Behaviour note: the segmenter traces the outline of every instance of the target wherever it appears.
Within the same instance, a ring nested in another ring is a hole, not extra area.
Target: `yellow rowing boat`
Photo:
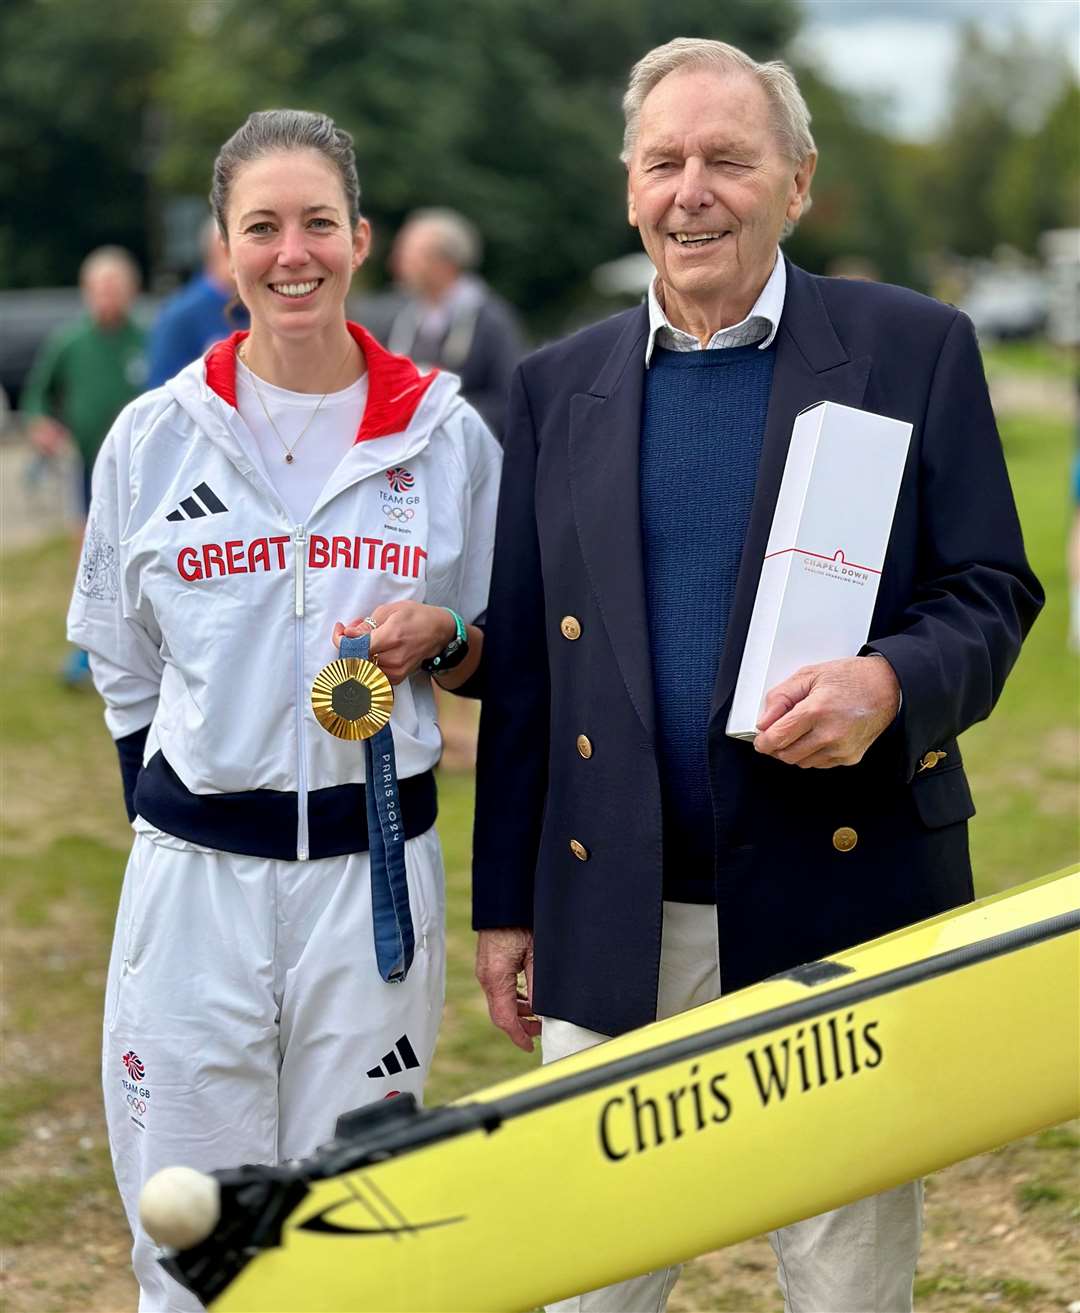
[[[523,1310],[719,1247],[887,1188],[1080,1113],[1080,872],[1078,868],[987,899],[783,975],[439,1109],[420,1110],[404,1098],[343,1117],[335,1139],[299,1166],[220,1172],[221,1219],[209,1238],[165,1263],[217,1313]]]

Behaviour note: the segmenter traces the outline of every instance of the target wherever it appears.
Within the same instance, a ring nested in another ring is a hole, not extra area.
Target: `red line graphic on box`
[[[791,547],[766,554],[765,560],[792,552],[832,562],[839,562],[855,569],[863,570],[880,575],[882,571],[871,567],[858,564],[847,560],[842,549],[837,549],[832,556],[809,551],[796,547]]]

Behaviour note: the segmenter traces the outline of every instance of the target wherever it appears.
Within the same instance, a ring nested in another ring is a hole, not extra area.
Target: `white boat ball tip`
[[[156,1243],[176,1249],[188,1249],[208,1238],[220,1218],[220,1188],[217,1179],[188,1167],[176,1166],[160,1170],[147,1181],[141,1193],[139,1207],[140,1219],[144,1228]]]

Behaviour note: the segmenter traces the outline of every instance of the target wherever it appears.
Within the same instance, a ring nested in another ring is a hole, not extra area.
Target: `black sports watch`
[[[437,675],[450,671],[462,663],[468,654],[469,645],[466,627],[462,617],[450,608],[444,607],[455,620],[456,633],[444,649],[434,657],[421,662],[421,669],[432,675]]]

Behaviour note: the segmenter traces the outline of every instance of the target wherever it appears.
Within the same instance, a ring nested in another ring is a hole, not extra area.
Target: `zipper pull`
[[[297,617],[304,617],[304,593],[305,551],[306,545],[304,525],[297,525],[294,535],[295,559],[295,601],[294,612]]]

